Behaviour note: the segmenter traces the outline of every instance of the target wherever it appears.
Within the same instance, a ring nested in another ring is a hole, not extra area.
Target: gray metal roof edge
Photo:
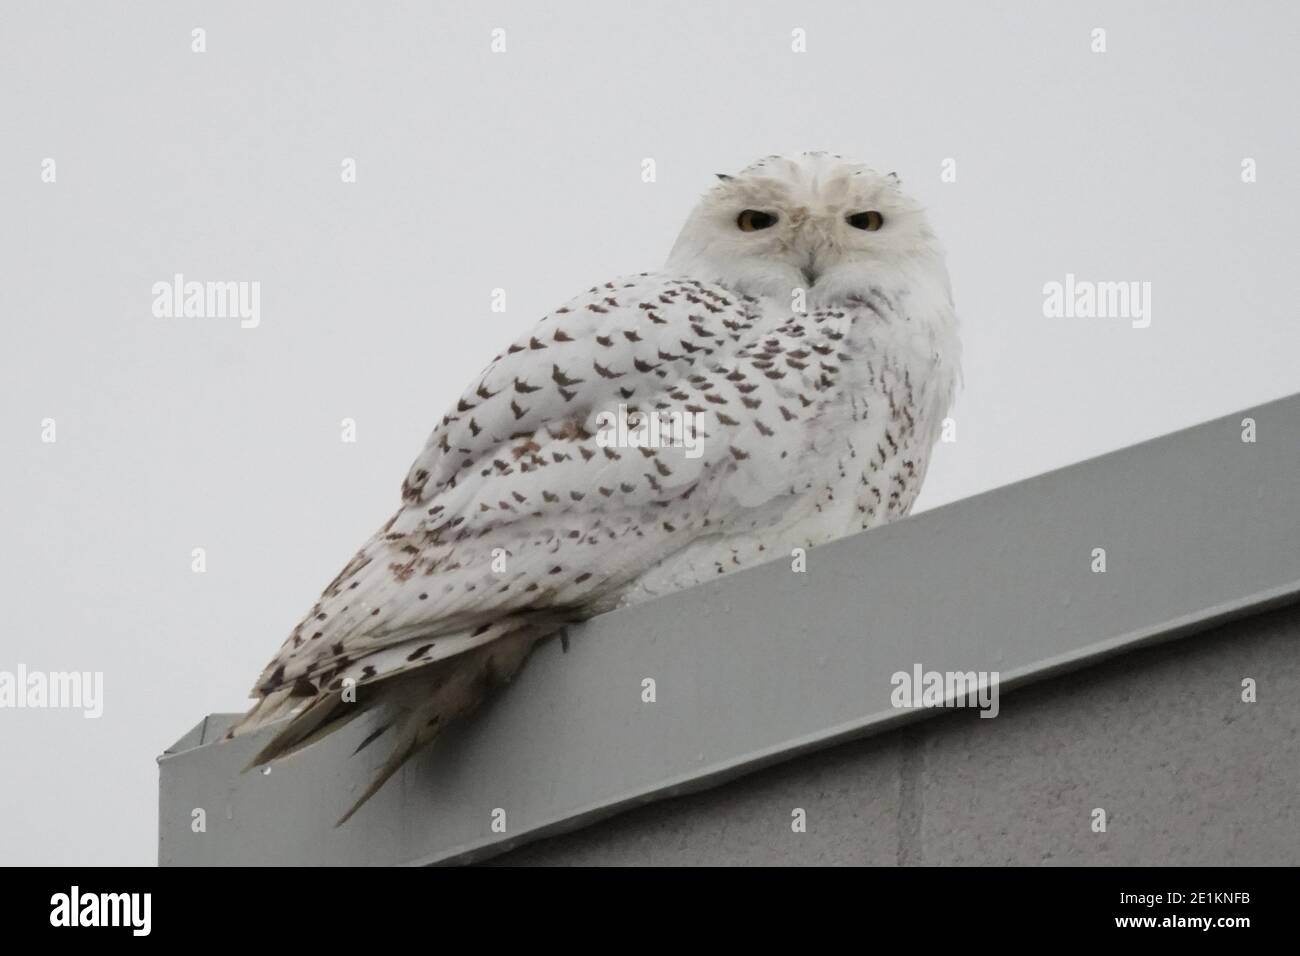
[[[172,744],[165,748],[163,752],[155,759],[160,762],[179,753],[192,749],[205,743],[204,735],[207,724],[217,714],[208,714],[201,719]]]
[[[385,800],[393,809],[372,811],[370,828],[390,829],[398,813],[403,843],[371,853],[372,858],[411,865],[472,862],[544,836],[576,829],[635,805],[705,788],[787,759],[931,716],[931,708],[893,709],[874,688],[825,673],[806,659],[784,673],[781,640],[803,645],[852,675],[885,674],[904,661],[1001,664],[999,687],[1011,689],[1300,599],[1300,468],[1300,395],[1282,398],[947,504],[820,548],[816,575],[790,575],[780,559],[647,604],[602,615],[585,626],[567,660],[538,662],[500,709],[426,759],[452,774],[446,793],[427,789],[430,771],[413,769]],[[594,701],[578,703],[575,690],[627,680],[626,672],[655,674],[677,686],[691,686],[752,712],[752,697],[795,692],[813,682],[827,699],[808,699],[801,711],[774,697],[779,714],[762,714],[762,728],[738,729],[745,717],[734,713],[723,727],[690,724],[709,713],[708,697],[662,724],[665,739],[644,736],[662,718],[631,717],[599,690]],[[646,754],[659,775],[624,755],[588,781],[567,780],[548,800],[527,801],[525,785],[544,755],[555,762],[544,771],[562,779],[583,761],[547,745],[545,755],[521,753],[507,735],[576,727],[570,721],[593,711],[616,717],[615,725],[579,731],[571,747],[605,746]],[[236,715],[212,714],[158,758],[164,766],[189,753],[199,762],[182,772],[226,779],[243,814],[278,814],[269,791],[253,803],[257,787],[220,776],[227,761],[198,754]],[[486,798],[526,804],[507,835],[485,832],[463,813]],[[772,668],[738,675],[715,670],[741,634],[753,645],[752,656],[772,656]],[[1113,548],[1116,575],[1090,575],[1076,570],[1077,550],[1099,540]],[[1238,421],[1248,415],[1267,422],[1265,444],[1242,451]],[[349,781],[332,751],[311,759]],[[801,607],[820,616],[812,625],[792,617]],[[504,746],[513,760],[491,759]],[[1270,488],[1273,511],[1261,506]],[[297,829],[314,827],[308,814]]]
[[[704,776],[686,774],[616,798],[613,802],[598,801],[516,834],[510,841],[482,839],[452,848],[445,854],[433,854],[407,862],[408,866],[449,865],[471,863],[500,854],[532,840],[568,832],[651,801],[706,789],[771,765],[838,744],[888,733],[936,714],[931,709],[902,711],[884,718],[866,717],[821,731],[716,765]],[[1098,643],[1080,651],[1043,662],[1043,666],[1021,668],[1000,678],[1002,690],[1011,690],[1095,664],[1119,654],[1195,634],[1233,620],[1300,600],[1300,578],[1287,585],[1254,594],[1228,605],[1220,605],[1178,621]],[[209,723],[228,725],[241,715],[236,713],[214,713],[207,716],[158,759],[163,760],[214,742],[202,739]]]
[[[189,730],[163,751],[155,760],[160,762],[186,752],[216,742],[212,739],[241,716],[242,713],[212,712],[201,719]]]
[[[1042,668],[1024,668],[1021,672],[1003,677],[999,683],[1005,689],[1012,689],[1024,683],[1051,677],[1129,650],[1192,634],[1247,615],[1260,612],[1300,600],[1300,579],[1291,583],[1252,594],[1236,602],[1209,607],[1203,612],[1117,638],[1099,642],[1074,654],[1061,655],[1059,659],[1045,662]],[[226,727],[242,716],[242,712],[212,712],[204,717],[158,756],[155,761],[161,762],[198,748],[219,742],[207,738],[208,727]],[[835,737],[834,729],[827,734]]]
[[[1160,434],[1031,475],[960,498],[908,516],[895,524],[918,519],[968,505],[986,498],[1023,489],[1067,473],[1123,456],[1137,453],[1152,446],[1175,441],[1184,436],[1217,425],[1239,421],[1242,416],[1252,417],[1273,408],[1280,408],[1290,404],[1300,404],[1300,391],[1249,406],[1172,431]]]
[[[599,801],[517,834],[510,841],[479,839],[441,853],[410,861],[404,865],[417,866],[466,864],[499,855],[533,840],[576,830],[628,809],[657,800],[705,790],[769,766],[839,744],[881,735],[943,713],[945,708],[936,706],[895,712],[884,716],[873,715],[822,730],[714,765],[705,775],[687,774],[615,798],[612,802]],[[1012,690],[1091,666],[1118,655],[1200,633],[1225,623],[1300,601],[1300,578],[1290,583],[1162,625],[1099,642],[1077,652],[1064,654],[1035,666],[1021,667],[1002,676],[998,682],[1002,691]]]

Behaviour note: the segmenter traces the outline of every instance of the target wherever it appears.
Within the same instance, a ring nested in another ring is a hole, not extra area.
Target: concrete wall
[[[647,805],[573,833],[551,837],[493,859],[501,865],[934,865],[938,864],[1097,865],[1300,865],[1300,606],[1293,605],[1006,694],[997,720],[980,720],[972,711],[959,711],[872,739],[846,744],[755,773],[712,790]],[[807,832],[792,833],[790,811],[798,806],[807,812]],[[1241,681],[1248,676],[1257,681],[1258,702],[1243,703]],[[1107,811],[1107,832],[1091,831],[1091,811],[1099,806]]]

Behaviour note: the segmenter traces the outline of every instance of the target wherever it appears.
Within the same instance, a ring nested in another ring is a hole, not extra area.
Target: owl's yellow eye
[[[738,217],[737,224],[740,230],[748,232],[765,229],[774,225],[777,221],[776,215],[755,210],[748,209],[741,212]]]
[[[850,215],[846,217],[846,221],[855,228],[867,231],[878,231],[883,225],[883,216],[875,210]]]

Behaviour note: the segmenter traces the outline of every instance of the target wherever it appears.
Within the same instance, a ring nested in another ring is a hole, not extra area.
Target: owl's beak
[[[800,265],[800,271],[809,287],[814,285],[821,273],[817,260],[822,243],[815,221],[807,207],[797,207],[789,211],[790,220],[799,234],[798,244],[805,247],[805,262]]]
[[[800,270],[809,287],[815,284],[819,277],[824,272],[826,248],[824,241],[814,228],[805,227],[802,235],[803,257],[804,261],[800,265]]]

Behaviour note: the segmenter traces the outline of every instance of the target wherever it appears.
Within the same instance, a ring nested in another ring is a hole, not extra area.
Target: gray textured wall
[[[546,839],[493,859],[492,864],[686,865],[827,864],[919,865],[952,864],[1296,865],[1300,856],[1300,605],[1293,605],[1004,695],[999,719],[983,720],[964,710],[872,739],[846,744],[755,773],[713,790],[645,806],[572,833]],[[1258,683],[1258,702],[1241,702],[1241,681],[1250,676]],[[1107,833],[1092,833],[1090,812],[1099,806],[1107,811]],[[807,832],[791,832],[791,809],[807,810]]]

